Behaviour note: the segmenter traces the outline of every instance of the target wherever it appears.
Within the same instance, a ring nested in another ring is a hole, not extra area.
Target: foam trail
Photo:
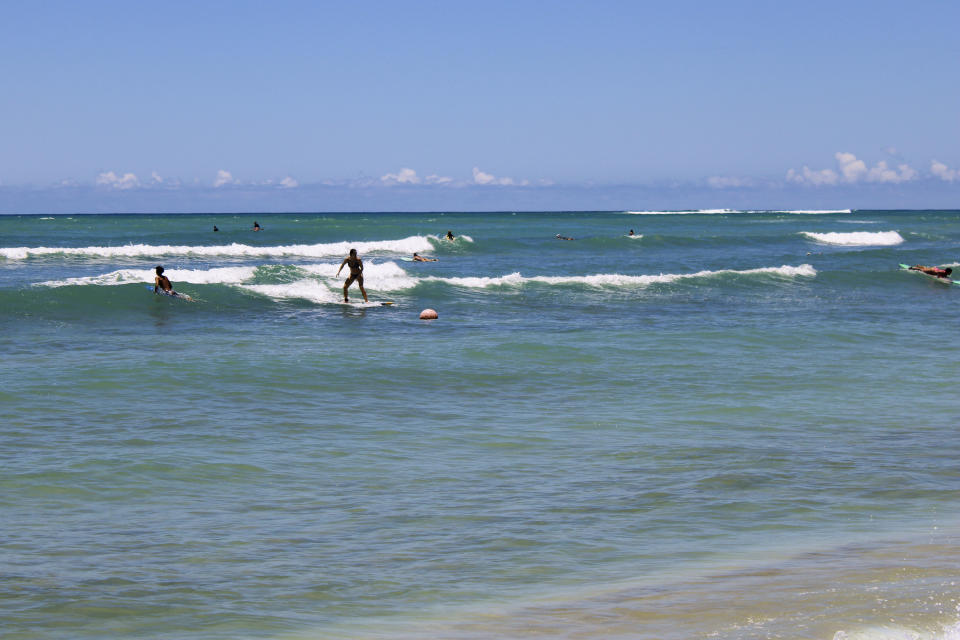
[[[125,257],[198,256],[237,257],[322,257],[345,256],[351,248],[356,248],[361,255],[365,253],[391,253],[406,254],[428,251],[434,248],[429,236],[411,236],[397,240],[324,243],[259,247],[235,243],[228,245],[202,246],[180,245],[159,245],[137,244],[118,246],[66,247],[20,247],[0,248],[0,256],[13,260],[21,260],[32,257],[59,255],[109,258]]]
[[[853,232],[843,233],[839,232],[821,233],[803,231],[802,235],[819,243],[842,246],[889,246],[898,245],[904,242],[904,238],[896,231],[872,232]]]
[[[745,270],[732,270],[702,271],[690,274],[670,274],[648,275],[597,274],[586,276],[539,276],[525,277],[516,272],[505,276],[497,277],[426,278],[425,280],[442,281],[452,285],[473,288],[483,288],[493,286],[519,286],[529,282],[536,282],[550,284],[584,284],[597,287],[642,286],[659,283],[666,283],[697,278],[713,277],[732,274],[743,275],[763,274],[787,277],[814,277],[817,271],[808,263],[796,267],[787,265]]]

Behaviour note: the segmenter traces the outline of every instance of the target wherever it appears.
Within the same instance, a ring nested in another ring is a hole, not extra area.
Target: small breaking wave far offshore
[[[820,244],[840,246],[892,246],[901,244],[906,240],[896,231],[868,232],[838,232],[820,233],[803,231],[799,234]]]

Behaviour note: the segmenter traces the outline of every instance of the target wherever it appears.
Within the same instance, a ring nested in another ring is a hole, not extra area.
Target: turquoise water
[[[900,262],[958,266],[960,211],[856,211],[836,212],[334,214],[1,216],[0,238],[0,626],[13,638],[512,637],[898,637],[878,628],[911,613],[899,631],[937,638],[956,633],[956,510],[960,503],[956,323],[960,289],[896,267]],[[364,258],[368,305],[354,286],[346,306],[335,270],[351,246]],[[194,303],[155,295],[145,289],[157,264]],[[651,592],[678,595],[659,604],[659,620],[609,614],[641,606]],[[903,579],[903,571],[919,574],[880,604],[870,586]],[[707,604],[732,592],[740,606],[713,618]],[[557,628],[543,627],[544,606],[563,602]],[[401,261],[414,251],[440,259],[427,264]],[[777,575],[745,584],[758,566]],[[438,310],[438,321],[418,320],[424,308]],[[920,608],[931,597],[950,606]]]

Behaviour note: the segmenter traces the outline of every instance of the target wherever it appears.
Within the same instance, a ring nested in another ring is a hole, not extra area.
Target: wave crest
[[[889,246],[898,245],[906,241],[897,231],[871,232],[841,232],[819,233],[802,231],[800,234],[819,243],[841,246]]]
[[[202,246],[198,245],[162,245],[134,244],[118,246],[62,247],[18,247],[0,248],[0,256],[13,260],[22,260],[34,257],[57,255],[108,258],[128,257],[132,258],[174,256],[247,257],[307,257],[320,258],[346,255],[353,247],[361,253],[384,253],[407,254],[432,250],[439,239],[426,236],[411,236],[403,239],[360,242],[348,241],[328,243],[270,246],[261,247],[235,243],[227,245]],[[473,240],[464,239],[467,243]]]

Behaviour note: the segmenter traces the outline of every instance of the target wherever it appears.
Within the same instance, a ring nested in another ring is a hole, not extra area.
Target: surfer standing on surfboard
[[[363,296],[365,302],[369,302],[363,284],[363,265],[362,261],[357,255],[356,249],[351,249],[348,257],[344,259],[339,268],[336,275],[338,276],[344,265],[348,265],[350,269],[350,275],[343,286],[344,298],[344,302],[349,302],[347,291],[349,286],[356,280]]]

